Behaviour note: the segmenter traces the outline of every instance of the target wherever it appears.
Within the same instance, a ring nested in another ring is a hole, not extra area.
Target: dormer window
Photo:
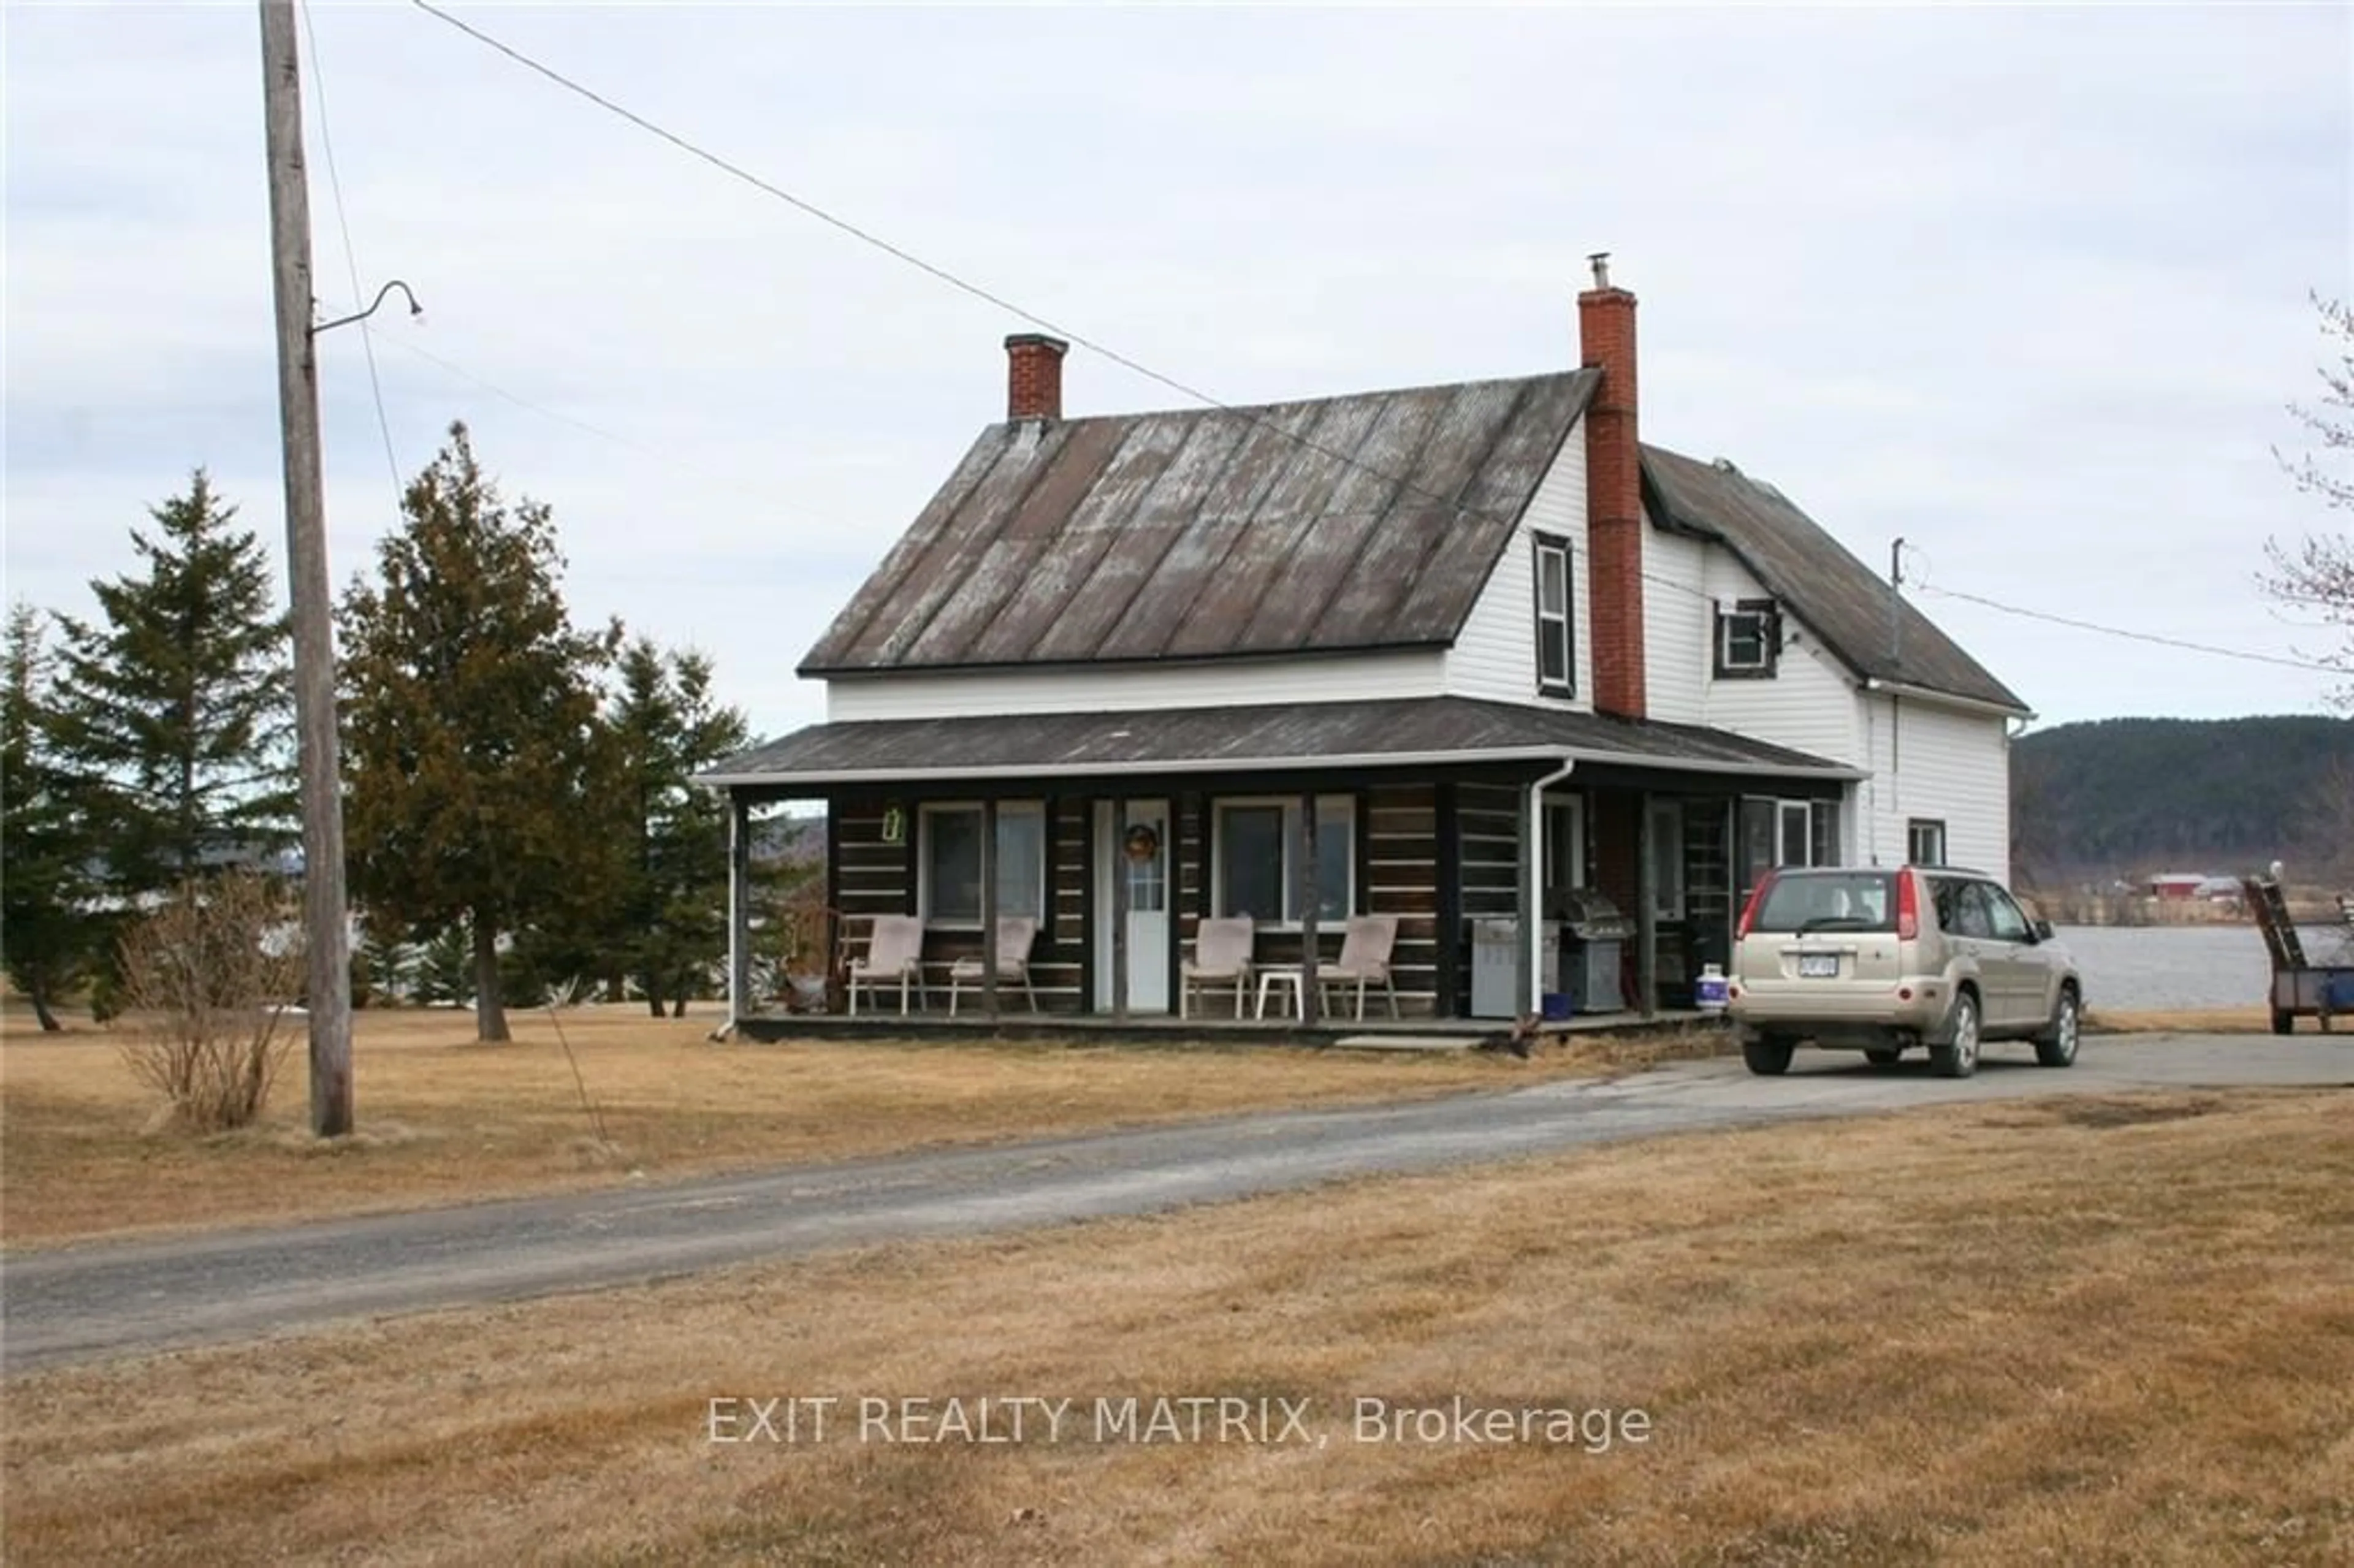
[[[1775,675],[1781,641],[1779,615],[1772,599],[1744,599],[1729,605],[1719,604],[1716,610],[1714,674],[1719,678],[1770,678]]]
[[[1538,686],[1540,694],[1566,697],[1575,694],[1569,546],[1564,539],[1545,535],[1534,535],[1535,616]]]

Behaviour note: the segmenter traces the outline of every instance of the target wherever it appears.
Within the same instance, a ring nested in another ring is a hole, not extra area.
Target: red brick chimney
[[[1646,716],[1643,526],[1638,427],[1636,296],[1608,281],[1607,252],[1591,256],[1595,285],[1577,297],[1583,366],[1602,371],[1601,382],[1586,411],[1589,579],[1594,702],[1599,712],[1635,719]]]
[[[1008,356],[1008,420],[1059,420],[1062,414],[1062,363],[1069,346],[1066,342],[1040,333],[1011,334],[1003,341]]]

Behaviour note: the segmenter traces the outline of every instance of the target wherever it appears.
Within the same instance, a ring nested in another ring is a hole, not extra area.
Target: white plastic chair
[[[1194,991],[1204,986],[1231,985],[1235,993],[1235,1017],[1244,1017],[1244,1003],[1252,975],[1256,922],[1250,916],[1204,918],[1199,922],[1193,958],[1182,964],[1181,1017],[1190,1017]]]
[[[1363,1021],[1367,985],[1378,982],[1386,993],[1391,1018],[1401,1017],[1391,969],[1391,956],[1395,943],[1398,917],[1394,916],[1359,916],[1349,919],[1342,949],[1337,959],[1318,966],[1320,991],[1353,980],[1356,988],[1354,1018]]]
[[[1033,1013],[1038,1011],[1030,979],[1029,956],[1037,933],[1038,921],[1033,916],[1000,916],[997,921],[998,972],[1000,980],[1018,980]],[[957,959],[950,968],[950,1017],[958,1012],[961,987],[967,983],[981,986],[986,977],[985,959],[981,954]]]
[[[857,1014],[859,990],[863,984],[872,996],[879,985],[897,982],[901,1016],[907,1015],[911,986],[919,1004],[926,1004],[921,965],[924,924],[919,917],[909,916],[875,916],[866,955],[848,965],[848,1014]]]

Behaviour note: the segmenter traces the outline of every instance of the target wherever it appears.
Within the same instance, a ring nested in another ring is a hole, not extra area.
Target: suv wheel
[[[1948,1042],[1929,1048],[1933,1069],[1940,1077],[1961,1078],[1971,1076],[1978,1064],[1980,1044],[1979,1005],[1974,993],[1965,991],[1956,997]]]
[[[2066,1067],[2072,1065],[2076,1057],[2081,1022],[2079,1000],[2073,989],[2062,987],[2050,1027],[2034,1041],[2039,1064],[2048,1067]]]
[[[1744,1042],[1742,1050],[1745,1065],[1751,1073],[1757,1075],[1780,1075],[1786,1073],[1794,1054],[1795,1042],[1787,1036],[1771,1035]]]

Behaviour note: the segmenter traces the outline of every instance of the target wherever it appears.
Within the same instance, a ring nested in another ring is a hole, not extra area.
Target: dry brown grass
[[[11,1381],[7,1475],[10,1561],[699,1563],[2340,1563],[2354,1556],[2354,1171],[2344,1094],[2084,1097],[1929,1109],[1888,1118],[1687,1138],[1452,1175],[1369,1182],[1170,1217],[841,1255],[674,1283]],[[885,1447],[836,1429],[826,1444],[713,1446],[705,1434],[715,1395],[1123,1395],[1161,1393],[1308,1398],[1325,1446],[1062,1444]],[[1351,1441],[1350,1400],[1363,1393],[1442,1401],[1455,1393],[1512,1404],[1641,1406],[1656,1424],[1651,1442],[1596,1456],[1572,1446],[1382,1446]]]
[[[947,1045],[892,1044],[708,1044],[718,1012],[657,1022],[634,1008],[567,1011],[562,1022],[599,1116],[591,1123],[547,1013],[514,1013],[515,1042],[493,1047],[472,1043],[471,1015],[451,1012],[360,1012],[355,1048],[359,1137],[322,1145],[304,1131],[309,1079],[299,1043],[264,1121],[242,1132],[200,1139],[156,1125],[157,1100],[122,1066],[114,1034],[94,1030],[43,1037],[13,1017],[0,1050],[0,1153],[6,1180],[0,1237],[13,1246],[155,1228],[261,1222],[435,1204],[902,1150],[1138,1124],[1257,1107],[1374,1100],[1512,1085],[1534,1074],[1595,1072],[1696,1048],[1683,1034],[1545,1049],[1532,1064],[1490,1056],[1374,1056],[1251,1045],[1087,1046],[1049,1043]]]

